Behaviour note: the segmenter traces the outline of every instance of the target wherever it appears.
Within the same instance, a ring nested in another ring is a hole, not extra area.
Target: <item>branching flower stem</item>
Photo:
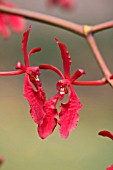
[[[34,12],[27,10],[15,8],[11,8],[5,7],[1,5],[0,6],[0,12],[11,14],[12,14],[24,17],[25,18],[33,21],[37,21],[43,23],[54,26],[59,27],[72,32],[75,33],[79,34],[83,36],[84,36],[83,28],[82,26],[68,21],[55,17],[43,14],[36,12]]]
[[[103,30],[113,27],[113,21],[111,21],[93,26],[81,25],[61,19],[52,16],[46,15],[40,13],[34,12],[27,10],[22,9],[12,8],[5,7],[1,5],[0,8],[0,12],[10,14],[21,16],[27,19],[29,19],[33,21],[37,21],[43,23],[61,28],[80,35],[87,39],[88,42],[91,48],[100,67],[104,76],[104,78],[100,80],[94,81],[87,81],[81,82],[77,81],[72,84],[79,85],[87,85],[85,86],[91,85],[89,86],[96,85],[103,85],[107,83],[109,83],[113,88],[113,80],[111,79],[110,78],[112,74],[110,72],[97,46],[93,36],[93,33],[96,33]],[[16,71],[4,72],[0,72],[0,76],[8,76],[21,74],[24,73],[20,70]],[[41,69],[46,69],[44,68],[42,67]],[[61,76],[60,73],[59,73],[60,77]],[[56,71],[58,70],[53,70]],[[45,68],[47,69],[49,68]]]
[[[98,63],[105,77],[109,84],[113,87],[113,80],[111,79],[110,78],[112,74],[110,72],[107,66],[106,67],[106,63],[105,63],[103,58],[99,50],[98,49],[98,48],[95,41],[92,33],[89,33],[87,37],[87,39],[92,50],[95,56],[96,60]]]

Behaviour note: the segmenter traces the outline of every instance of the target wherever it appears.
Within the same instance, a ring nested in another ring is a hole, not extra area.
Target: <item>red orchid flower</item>
[[[23,31],[25,27],[25,20],[21,17],[13,15],[6,14],[2,13],[0,13],[0,31],[4,38],[8,38],[10,36],[10,32],[8,28],[9,25],[14,31],[18,33]],[[10,8],[14,8],[15,6],[11,4],[5,2],[1,0],[0,1],[0,5],[2,5]]]
[[[97,134],[105,137],[107,137],[113,140],[113,133],[110,132],[106,130],[103,130],[101,131]]]
[[[31,27],[29,27],[29,29],[24,33],[22,41],[22,52],[23,52],[25,67],[22,63],[18,62],[16,66],[17,69],[21,69],[24,73],[25,72],[24,89],[24,97],[28,100],[31,107],[31,108],[30,112],[33,119],[36,123],[40,123],[43,120],[44,114],[43,110],[41,106],[44,103],[45,99],[45,94],[42,88],[41,83],[39,79],[40,71],[39,72],[39,67],[34,66],[30,66],[29,63],[29,58],[31,55],[32,54],[41,50],[41,48],[33,48],[28,54],[27,51],[27,45],[29,34]],[[36,89],[37,90],[34,90],[32,85],[34,85]],[[38,113],[37,115],[37,110],[41,110]]]
[[[113,165],[112,165],[105,170],[113,170]]]
[[[16,67],[25,73],[24,88],[24,96],[28,101],[30,105],[30,112],[33,119],[36,124],[38,124],[38,128],[37,129],[40,137],[43,139],[45,138],[52,133],[57,124],[57,119],[58,113],[56,107],[57,101],[63,99],[64,95],[68,93],[68,87],[69,89],[69,101],[66,103],[62,103],[61,106],[61,111],[59,115],[60,119],[59,119],[58,123],[60,126],[60,131],[61,135],[63,138],[67,138],[70,131],[74,129],[75,128],[77,124],[79,119],[78,112],[81,108],[82,107],[72,85],[73,83],[74,85],[75,80],[83,74],[84,74],[84,71],[80,69],[75,72],[72,77],[70,77],[70,73],[71,59],[67,50],[67,49],[64,44],[62,44],[56,39],[57,43],[58,43],[60,48],[63,61],[64,72],[64,76],[60,71],[60,70],[55,67],[51,65],[43,64],[37,67],[35,66],[30,66],[29,63],[29,59],[30,55],[41,50],[40,48],[33,48],[28,54],[27,51],[27,43],[29,34],[31,27],[24,33],[22,43],[22,50],[24,58],[24,61],[25,65],[19,62],[17,63]],[[39,81],[40,69],[49,69],[56,72],[61,78],[58,82],[56,86],[58,93],[53,97],[47,100],[46,101],[46,96],[42,86],[40,79]]]
[[[24,73],[25,71],[24,88],[24,96],[28,101],[30,105],[30,113],[35,123],[38,124],[38,130],[37,128],[40,137],[43,139],[45,138],[52,133],[54,129],[57,124],[57,121],[56,116],[58,115],[56,107],[56,104],[58,99],[58,95],[46,101],[46,96],[44,91],[42,87],[41,81],[39,80],[40,70],[39,72],[39,67],[33,66],[31,67],[29,64],[29,59],[30,55],[41,50],[40,48],[36,48],[32,49],[28,54],[27,51],[27,43],[29,34],[31,27],[29,27],[29,29],[24,33],[22,43],[22,50],[24,58],[25,66],[21,63],[19,62],[17,63],[16,68],[22,70]],[[35,89],[33,88],[34,86],[35,88]]]
[[[63,138],[67,138],[70,131],[72,131],[77,125],[79,118],[78,112],[82,107],[82,106],[78,98],[72,85],[75,80],[85,73],[84,71],[80,69],[75,72],[72,76],[73,77],[70,77],[70,73],[71,59],[69,54],[65,45],[61,43],[60,42],[57,38],[56,41],[58,44],[60,49],[63,62],[64,74],[64,75],[63,79],[59,80],[56,87],[59,91],[59,95],[60,99],[66,94],[68,93],[68,91],[67,87],[69,87],[69,101],[66,103],[62,103],[61,106],[61,110],[59,116],[60,118],[58,122],[60,126],[60,131],[61,135]]]
[[[52,5],[58,5],[65,9],[73,9],[75,7],[74,0],[48,0],[49,4]]]
[[[82,107],[82,106],[78,98],[72,85],[74,84],[75,80],[85,73],[82,69],[77,70],[73,75],[74,76],[70,77],[70,73],[71,59],[69,54],[65,45],[61,43],[60,42],[57,38],[56,41],[58,44],[60,49],[63,62],[64,74],[64,76],[60,71],[60,70],[53,66],[52,66],[45,64],[40,65],[39,68],[44,69],[50,69],[54,71],[61,76],[61,80],[59,80],[56,86],[57,90],[58,90],[58,94],[57,95],[59,100],[62,100],[64,96],[64,95],[68,93],[68,87],[69,89],[69,101],[66,103],[61,103],[61,110],[59,114],[59,119],[58,123],[60,126],[60,133],[62,138],[67,138],[70,131],[72,131],[77,125],[79,118],[78,112]]]

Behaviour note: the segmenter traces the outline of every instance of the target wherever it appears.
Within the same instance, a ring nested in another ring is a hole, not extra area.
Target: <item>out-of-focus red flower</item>
[[[13,15],[6,14],[2,13],[0,13],[0,32],[3,36],[4,38],[8,38],[10,36],[10,32],[8,27],[10,26],[12,29],[13,30],[18,33],[23,31],[25,27],[25,20],[21,17]],[[11,4],[5,2],[1,0],[0,1],[0,5],[1,5],[11,8],[15,8],[15,6]]]
[[[113,133],[110,132],[106,130],[103,130],[99,132],[98,135],[105,136],[103,137],[108,137],[113,140]]]
[[[0,157],[0,166],[3,164],[4,160],[4,159],[1,155]]]
[[[57,5],[65,9],[73,9],[75,7],[75,3],[74,0],[48,0],[48,3],[51,5]]]
[[[105,170],[113,170],[113,165],[112,165]]]

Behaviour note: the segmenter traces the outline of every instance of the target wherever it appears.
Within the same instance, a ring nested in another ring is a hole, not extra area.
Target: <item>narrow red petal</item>
[[[29,65],[29,63],[27,51],[27,45],[30,29],[31,31],[31,25],[28,30],[25,32],[24,31],[22,42],[22,50],[24,58],[25,66],[28,67]]]
[[[39,136],[43,139],[45,138],[52,133],[57,124],[57,120],[56,118],[58,114],[56,107],[56,102],[57,104],[58,98],[60,96],[56,95],[55,97],[51,98],[47,101],[45,103],[43,109],[44,107],[44,111],[46,114],[43,120],[43,123],[42,124],[38,126],[38,130]]]
[[[58,122],[60,126],[60,133],[62,138],[67,138],[69,134],[70,130],[71,131],[77,126],[79,119],[78,111],[82,108],[82,106],[75,92],[73,87],[70,84],[70,92],[69,101],[66,103],[62,103],[61,106],[60,118],[59,122]]]
[[[60,49],[63,62],[64,74],[65,78],[68,78],[66,79],[70,78],[70,73],[71,59],[68,51],[65,45],[60,42],[56,37],[55,39],[58,44]]]
[[[30,58],[30,55],[34,54],[33,53],[41,51],[41,48],[32,48],[34,49],[30,50],[29,54],[28,54]]]
[[[77,79],[84,74],[85,74],[85,71],[81,69],[78,69],[73,75],[71,78],[71,83],[72,83]]]
[[[103,137],[108,137],[113,140],[113,133],[110,132],[106,130],[103,130],[99,132],[98,135],[105,136]]]
[[[112,165],[105,170],[113,170],[113,165]]]
[[[32,117],[35,122],[35,123],[40,124],[43,122],[43,117],[44,119],[45,114],[43,110],[43,106],[46,99],[45,98],[45,94],[41,86],[39,86],[39,88],[35,91],[33,88],[29,79],[29,77],[26,73],[25,75],[24,88],[24,96],[28,101],[30,105],[30,112]]]

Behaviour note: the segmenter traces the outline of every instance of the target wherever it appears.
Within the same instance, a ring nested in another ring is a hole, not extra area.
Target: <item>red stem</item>
[[[82,86],[96,86],[105,85],[107,82],[106,78],[102,78],[104,79],[93,81],[76,81],[71,84]]]
[[[42,14],[41,13],[33,12],[26,10],[14,8],[3,7],[5,6],[0,5],[0,12],[16,15],[24,17],[28,19],[51,25],[62,28],[64,29],[80,35],[86,37],[92,50],[95,55],[95,57],[103,73],[109,84],[113,87],[113,80],[110,79],[111,74],[103,59],[103,58],[98,49],[93,37],[92,33],[95,33],[99,31],[113,27],[113,21],[111,21],[94,26],[85,26],[77,24],[61,19],[55,17]],[[1,75],[13,75],[22,74],[22,71],[18,72],[19,71],[15,72],[4,72],[0,74]],[[51,71],[52,70],[59,74],[62,78],[64,77],[60,71],[54,67],[54,69],[51,67]],[[50,69],[50,68],[41,68],[44,69]],[[82,84],[87,84],[86,82]],[[91,83],[89,82],[88,82],[89,84]],[[42,66],[44,66],[43,64]],[[96,84],[98,84],[97,82]]]
[[[10,76],[22,74],[25,72],[22,70],[18,70],[16,71],[10,71],[4,72],[0,72],[0,76]]]
[[[109,70],[104,60],[103,59],[103,58],[99,50],[98,49],[97,45],[96,44],[93,36],[92,33],[88,33],[90,34],[86,34],[88,35],[86,36],[90,46],[95,56],[96,60],[98,63],[103,73],[109,84],[113,87],[113,80],[110,79],[111,75],[112,75]]]
[[[0,12],[11,14],[12,14],[24,17],[24,18],[36,21],[43,23],[47,23],[45,24],[51,25],[62,28],[69,31],[80,34],[80,35],[84,36],[83,27],[81,25],[73,23],[74,22],[71,22],[55,17],[47,15],[42,14],[37,12],[33,12],[28,10],[23,9],[11,8],[5,7],[1,5],[0,6]]]

